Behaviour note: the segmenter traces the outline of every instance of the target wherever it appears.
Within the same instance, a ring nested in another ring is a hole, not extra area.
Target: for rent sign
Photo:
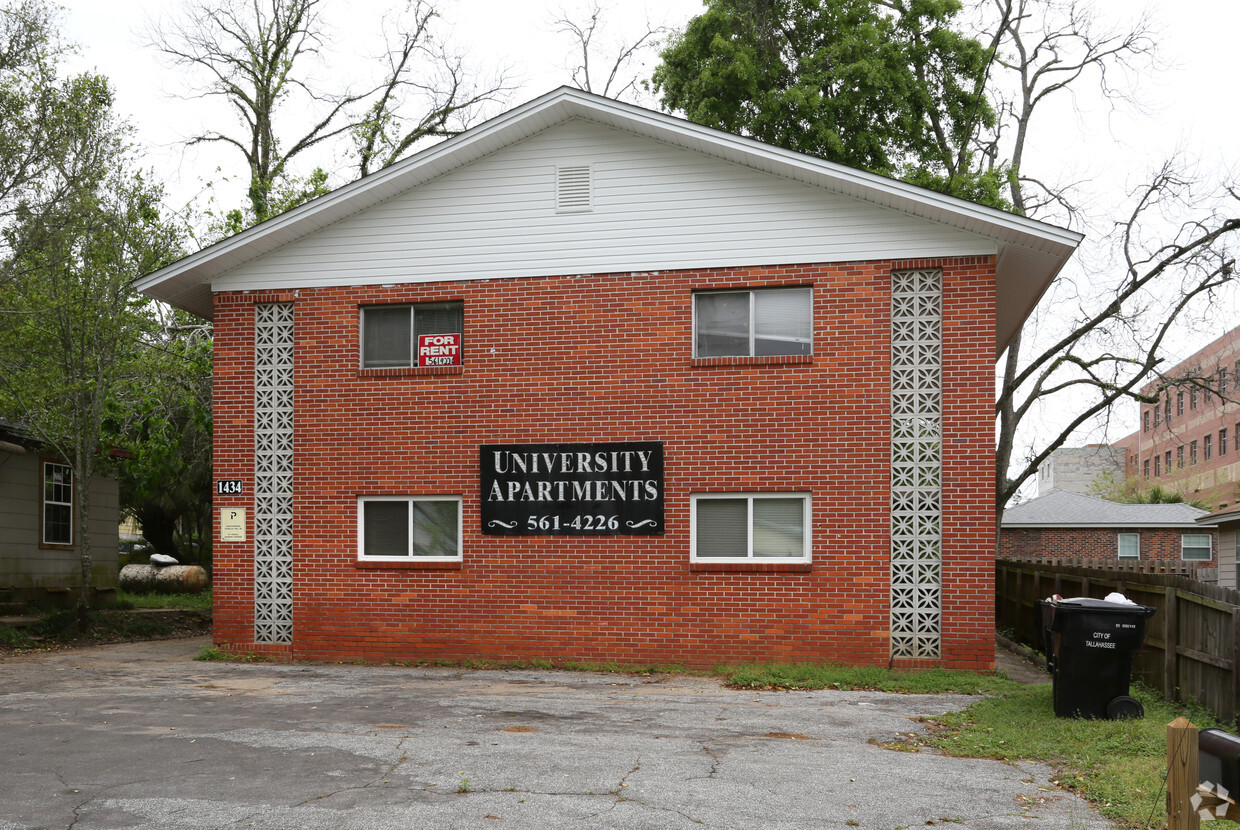
[[[659,442],[623,442],[619,443],[488,445],[480,448],[481,513],[482,533],[502,535],[584,535],[661,534],[664,530],[663,444]]]
[[[462,365],[462,334],[434,334],[418,336],[418,367],[441,366],[453,366]]]

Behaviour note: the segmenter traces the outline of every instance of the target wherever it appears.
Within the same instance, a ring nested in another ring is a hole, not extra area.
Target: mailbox
[[[1199,781],[1213,784],[1216,792],[1222,795],[1222,788],[1233,797],[1240,791],[1240,738],[1217,728],[1201,729],[1198,736]]]

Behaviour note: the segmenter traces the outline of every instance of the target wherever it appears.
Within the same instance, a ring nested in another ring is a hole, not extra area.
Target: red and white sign
[[[433,334],[419,336],[418,351],[418,367],[447,366],[455,366],[462,365],[462,334]]]

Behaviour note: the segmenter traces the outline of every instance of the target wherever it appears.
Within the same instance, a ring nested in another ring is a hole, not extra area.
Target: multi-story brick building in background
[[[562,89],[149,275],[140,289],[215,321],[215,638],[226,647],[309,659],[565,658],[705,664],[761,658],[988,669],[994,658],[993,361],[1081,240],[1075,233],[574,90]]]
[[[1143,394],[1158,396],[1158,403],[1141,405],[1138,430],[1115,444],[1125,449],[1128,476],[1180,492],[1186,500],[1203,502],[1210,510],[1222,510],[1240,501],[1240,404],[1240,328],[1234,329],[1168,370],[1143,388]]]

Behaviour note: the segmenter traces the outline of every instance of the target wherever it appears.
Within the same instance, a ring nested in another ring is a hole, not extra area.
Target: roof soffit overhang
[[[188,256],[136,281],[137,290],[208,319],[212,316],[211,284],[237,267],[554,126],[577,118],[823,189],[993,240],[997,251],[997,283],[996,357],[1000,354],[1083,238],[1080,234],[897,181],[699,125],[672,116],[564,87],[517,107],[470,130]]]

